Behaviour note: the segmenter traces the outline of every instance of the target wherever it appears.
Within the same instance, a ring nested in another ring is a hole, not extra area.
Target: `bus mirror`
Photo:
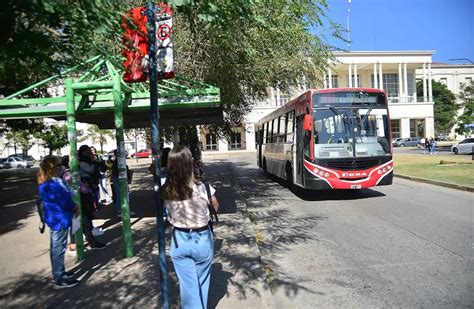
[[[312,119],[311,115],[307,114],[304,117],[304,122],[303,127],[304,131],[311,131],[312,129],[312,124],[311,117]]]

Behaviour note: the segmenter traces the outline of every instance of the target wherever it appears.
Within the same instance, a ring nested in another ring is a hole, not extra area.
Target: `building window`
[[[394,138],[392,139],[401,137],[400,130],[400,120],[398,119],[393,119],[391,120],[392,138]]]
[[[386,90],[388,97],[398,97],[399,95],[398,74],[394,73],[386,73],[388,74],[383,74],[383,85],[385,90]]]
[[[206,145],[205,143],[206,150],[218,150],[217,137],[215,134],[206,134]]]
[[[409,96],[413,95],[415,91],[414,86],[415,88],[414,81],[414,77],[413,73],[407,73],[407,85],[408,91],[407,95]]]
[[[410,119],[410,137],[419,137],[421,138],[425,136],[425,120],[423,119]]]
[[[361,83],[360,74],[357,74],[358,87],[360,87]],[[352,75],[352,87],[356,87],[355,84],[355,75]],[[347,78],[346,85],[348,88],[349,86],[349,81]]]
[[[331,75],[332,88],[337,88],[339,87],[338,82],[338,76],[336,75]],[[326,75],[326,81],[328,89],[330,87],[329,80],[329,75]]]
[[[241,133],[239,132],[233,132],[230,137],[230,143],[229,145],[230,149],[240,149],[242,148],[242,144]]]
[[[447,78],[440,78],[440,81],[439,82],[444,85],[447,86]]]

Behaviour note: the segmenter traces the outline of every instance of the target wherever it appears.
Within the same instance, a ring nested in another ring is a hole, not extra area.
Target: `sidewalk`
[[[49,257],[49,233],[40,234],[37,228],[38,220],[32,200],[24,202],[18,210],[28,214],[14,230],[6,230],[0,233],[0,247],[2,251],[0,258],[0,307],[73,307],[129,307],[160,308],[160,281],[157,266],[158,255],[155,210],[152,188],[152,177],[146,174],[147,162],[140,162],[130,167],[135,171],[131,191],[131,209],[137,214],[131,219],[132,229],[134,258],[123,258],[123,243],[121,222],[113,216],[112,205],[99,211],[94,222],[94,226],[101,226],[106,233],[98,239],[111,244],[104,250],[86,252],[86,259],[78,264],[75,260],[75,256],[66,253],[66,268],[76,272],[76,276],[81,282],[77,287],[57,291],[52,288]],[[217,189],[217,196],[221,206],[219,218],[220,222],[216,229],[215,256],[212,269],[209,308],[273,308],[271,293],[264,279],[264,273],[256,245],[253,229],[246,215],[245,204],[235,186],[231,163],[215,160],[206,163],[205,172],[210,178],[206,179]],[[171,261],[168,259],[169,284],[171,308],[179,308],[179,288]],[[1,206],[16,210],[17,204]]]

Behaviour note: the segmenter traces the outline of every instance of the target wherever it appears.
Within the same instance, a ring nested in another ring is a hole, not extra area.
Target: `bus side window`
[[[310,145],[311,141],[310,140],[311,132],[309,131],[304,131],[304,145],[303,152],[305,157],[309,157],[310,155]]]
[[[294,110],[287,113],[286,122],[286,142],[288,142],[293,143],[294,137]]]
[[[278,132],[278,119],[273,119],[272,122],[272,132],[271,141],[272,143],[276,143],[277,142]]]
[[[286,140],[286,131],[285,133],[286,127],[285,128],[286,122],[286,115],[281,115],[279,119],[279,125],[278,138],[278,142],[285,142]]]
[[[270,132],[269,128],[270,124],[268,121],[264,126],[265,130],[265,143],[269,143],[270,141]]]

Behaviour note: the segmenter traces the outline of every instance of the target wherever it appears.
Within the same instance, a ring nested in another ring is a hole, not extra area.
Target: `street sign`
[[[131,9],[122,17],[122,27],[124,30],[124,34],[122,38],[123,44],[123,48],[122,53],[125,58],[124,65],[125,70],[124,81],[130,83],[147,81],[149,77],[148,36],[148,31],[147,26],[148,18],[146,12],[146,8],[144,6]],[[156,35],[157,79],[166,79],[174,77],[173,44],[172,43],[172,9],[166,3],[159,3],[155,8]]]

